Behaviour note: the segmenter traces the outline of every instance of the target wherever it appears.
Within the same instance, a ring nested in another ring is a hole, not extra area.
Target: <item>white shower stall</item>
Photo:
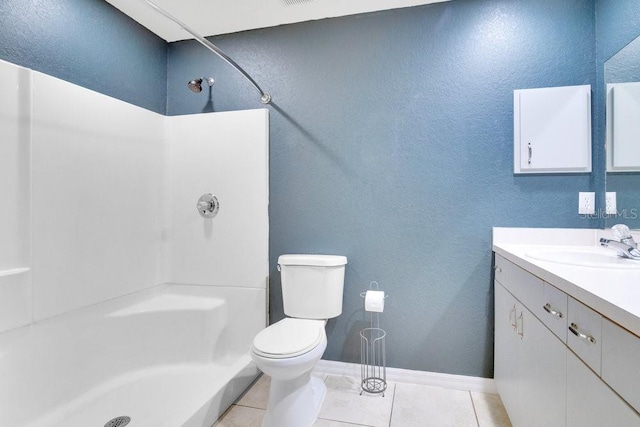
[[[168,117],[7,62],[0,63],[0,299],[0,425],[25,426],[101,426],[120,416],[140,426],[210,426],[255,378],[258,372],[247,354],[252,338],[267,322],[268,250],[268,113],[267,109]],[[212,192],[221,203],[215,218],[202,218],[196,208],[199,196]]]

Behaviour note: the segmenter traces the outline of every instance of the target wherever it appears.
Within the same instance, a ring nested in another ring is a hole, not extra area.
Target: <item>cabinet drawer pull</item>
[[[515,318],[516,310],[515,303],[513,307],[509,312],[509,322],[513,329],[516,330],[516,325]],[[511,319],[513,318],[514,320]]]
[[[559,318],[563,318],[563,316],[562,312],[554,310],[549,303],[546,303],[543,307],[544,310],[550,314]]]
[[[584,334],[578,331],[578,325],[572,322],[568,329],[571,332],[576,336],[581,339],[587,340],[588,341],[594,344],[596,343],[596,341],[594,337]]]
[[[498,266],[494,266],[494,270],[498,273],[501,273],[502,271],[502,269]]]
[[[531,143],[528,143],[528,165],[531,165],[532,159],[532,147]]]

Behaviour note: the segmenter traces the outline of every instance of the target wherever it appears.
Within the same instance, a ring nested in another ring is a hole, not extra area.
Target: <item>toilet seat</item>
[[[252,348],[253,352],[265,358],[280,359],[298,356],[306,353],[312,350],[320,344],[323,339],[325,322],[324,320],[286,318],[268,327],[257,334],[253,341]]]

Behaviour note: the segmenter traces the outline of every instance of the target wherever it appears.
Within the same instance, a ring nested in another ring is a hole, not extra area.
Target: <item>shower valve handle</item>
[[[214,207],[214,205],[213,200],[212,200],[208,202],[206,201],[199,201],[198,204],[199,210],[204,211],[213,211]]]
[[[210,193],[206,193],[201,196],[198,201],[196,206],[199,213],[202,217],[207,218],[212,218],[216,216],[218,212],[219,208],[219,202],[216,196]]]

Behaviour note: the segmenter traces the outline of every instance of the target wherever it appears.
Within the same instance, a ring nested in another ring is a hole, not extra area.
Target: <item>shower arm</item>
[[[142,0],[152,8],[181,27],[184,30],[194,37],[201,44],[214,53],[235,69],[250,82],[259,93],[261,97],[261,102],[264,104],[269,104],[271,100],[271,95],[267,92],[263,91],[248,73],[220,49],[204,37],[199,34],[165,10],[158,6],[150,0]]]

